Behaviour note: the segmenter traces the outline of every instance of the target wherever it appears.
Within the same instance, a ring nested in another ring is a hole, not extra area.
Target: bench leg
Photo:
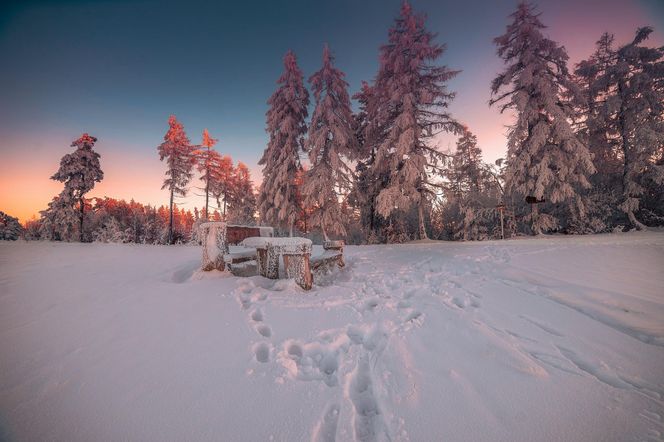
[[[267,277],[267,250],[265,249],[257,249],[257,258],[256,256],[258,272],[260,276]]]

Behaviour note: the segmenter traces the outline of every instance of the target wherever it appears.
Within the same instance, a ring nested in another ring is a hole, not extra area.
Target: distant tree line
[[[235,167],[230,156],[222,156],[211,149],[215,141],[204,131],[202,145],[198,146],[190,143],[181,124],[172,115],[169,120],[169,130],[159,148],[160,157],[167,160],[168,167],[163,188],[168,189],[170,198],[169,206],[153,206],[109,198],[86,198],[85,195],[104,177],[100,164],[100,156],[93,148],[98,139],[85,133],[71,144],[76,150],[62,158],[60,168],[51,178],[64,183],[64,190],[50,202],[47,209],[40,212],[40,218],[29,220],[21,227],[16,219],[0,212],[0,239],[16,239],[21,236],[33,240],[39,239],[60,241],[140,243],[147,244],[165,244],[197,242],[198,225],[209,220],[245,224],[255,224],[256,200],[255,191],[247,166],[240,162]],[[193,167],[198,167],[206,196],[206,204],[202,209],[194,208],[193,212],[178,207],[174,197],[187,195],[187,184],[193,178]],[[210,203],[210,195],[217,203],[215,210]]]

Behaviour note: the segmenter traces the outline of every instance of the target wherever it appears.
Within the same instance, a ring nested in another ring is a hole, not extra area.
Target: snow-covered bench
[[[345,244],[343,240],[336,240],[334,241],[324,241],[323,246],[324,252],[320,255],[316,256],[311,259],[311,267],[314,272],[318,270],[329,268],[335,265],[341,268],[345,266],[345,263],[343,257],[343,249]]]
[[[257,262],[258,270],[260,275],[271,279],[278,279],[279,275],[279,257],[282,256],[287,277],[294,279],[296,283],[306,290],[310,290],[313,282],[310,265],[310,258],[312,246],[311,240],[297,237],[283,238],[257,237],[245,238],[241,245],[255,248],[257,252]]]
[[[265,227],[234,225],[229,225],[224,222],[208,222],[201,224],[199,233],[202,240],[203,249],[202,264],[202,270],[207,271],[215,269],[221,270],[225,270],[235,264],[244,262],[256,259],[256,250],[249,248],[242,250],[230,252],[230,245],[240,245],[244,239],[250,237],[272,237],[274,232],[272,227]]]

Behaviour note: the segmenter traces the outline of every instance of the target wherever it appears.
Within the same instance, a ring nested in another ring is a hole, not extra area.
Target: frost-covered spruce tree
[[[248,167],[240,161],[235,168],[232,178],[233,183],[229,197],[228,218],[229,222],[241,224],[250,225],[255,222],[256,204],[256,197],[253,184]]]
[[[636,218],[635,213],[640,209],[642,198],[656,188],[655,193],[662,193],[664,181],[664,102],[664,47],[652,48],[641,45],[653,31],[649,26],[637,30],[634,40],[616,51],[615,62],[609,66],[597,82],[612,91],[607,99],[605,110],[606,131],[617,134],[619,151],[621,180],[620,187],[621,201],[619,207],[626,215],[632,226],[638,229],[646,227]]]
[[[607,76],[610,70],[613,70],[616,63],[616,52],[613,47],[614,35],[605,32],[596,43],[596,49],[589,59],[581,61],[577,66],[574,73],[581,90],[580,111],[582,118],[580,132],[589,149],[593,156],[593,160],[598,173],[592,179],[593,181],[602,180],[619,172],[619,161],[618,157],[619,145],[615,128],[611,128],[609,108],[610,97],[615,95],[615,85],[612,85]],[[609,190],[605,188],[601,191]]]
[[[574,72],[581,93],[576,97],[579,119],[577,131],[583,143],[587,145],[597,172],[589,178],[593,188],[587,189],[586,204],[588,219],[583,222],[572,219],[567,231],[590,232],[597,232],[605,230],[625,214],[617,208],[621,200],[619,189],[622,176],[619,141],[615,125],[611,123],[611,118],[608,104],[615,93],[615,86],[606,81],[606,73],[616,62],[616,52],[613,47],[614,35],[605,32],[596,43],[596,50],[589,58],[578,63]]]
[[[175,116],[171,115],[168,122],[169,128],[164,137],[164,142],[158,146],[158,150],[161,162],[166,159],[167,164],[166,177],[161,189],[168,189],[170,194],[168,238],[168,244],[173,244],[173,209],[175,196],[186,196],[187,190],[187,186],[193,175],[193,168],[196,162],[196,156],[192,154],[194,149],[186,135],[182,124],[178,122]]]
[[[323,51],[323,64],[320,70],[313,74],[309,80],[315,100],[315,108],[313,112],[305,145],[311,165],[305,176],[302,192],[304,196],[304,208],[311,210],[309,221],[313,225],[321,228],[324,238],[328,240],[328,233],[346,234],[338,194],[347,194],[352,185],[353,173],[345,161],[357,157],[357,141],[355,137],[350,100],[347,90],[348,85],[344,78],[345,74],[333,66],[333,58],[326,44]]]
[[[303,137],[306,132],[307,107],[309,103],[308,93],[303,84],[303,75],[297,64],[295,54],[289,50],[284,58],[284,71],[278,80],[279,87],[267,101],[270,107],[267,113],[267,131],[269,135],[269,142],[259,162],[263,167],[263,179],[259,196],[259,212],[262,221],[279,226],[288,226],[292,237],[293,228],[298,216],[297,190],[294,182],[297,174],[301,167],[299,154],[303,147]]]
[[[349,195],[349,200],[353,206],[360,210],[360,221],[363,227],[367,241],[371,243],[380,243],[381,229],[381,220],[376,211],[376,200],[381,191],[387,185],[389,172],[386,161],[380,164],[376,164],[376,153],[379,146],[385,138],[385,128],[380,122],[388,119],[381,116],[381,101],[375,87],[363,81],[361,90],[352,97],[359,102],[360,111],[355,115],[355,136],[358,141],[358,156],[356,165],[354,186]]]
[[[492,98],[490,104],[501,103],[501,112],[511,108],[516,114],[517,121],[511,126],[508,138],[507,170],[507,191],[526,197],[533,197],[555,204],[564,203],[575,216],[583,217],[585,210],[579,190],[590,186],[588,178],[595,171],[590,153],[571,128],[569,121],[574,113],[573,108],[563,97],[576,89],[567,68],[568,56],[564,48],[542,34],[543,25],[532,5],[521,2],[511,16],[513,20],[507,27],[506,33],[494,39],[499,57],[503,59],[508,67],[494,79],[491,85]],[[559,221],[550,215],[539,214],[534,204],[529,220],[532,232],[537,234],[555,227]]]
[[[59,170],[50,178],[64,183],[64,188],[58,199],[58,204],[53,205],[50,209],[59,212],[54,214],[54,219],[58,220],[59,224],[73,223],[73,211],[69,209],[77,206],[79,241],[84,242],[85,194],[94,188],[95,183],[101,181],[104,175],[99,162],[100,155],[92,149],[98,139],[84,132],[82,136],[72,142],[71,147],[76,147],[75,151],[64,156],[61,160]]]
[[[465,127],[462,135],[457,142],[456,150],[452,158],[452,163],[456,175],[457,173],[459,182],[463,187],[463,191],[470,191],[479,192],[481,189],[481,185],[484,179],[484,172],[481,149],[477,145],[477,137]]]
[[[205,194],[205,205],[203,213],[203,218],[209,221],[209,198],[212,191],[219,186],[216,179],[220,175],[214,172],[220,167],[221,159],[221,155],[212,148],[219,141],[210,136],[208,130],[204,129],[202,136],[202,143],[194,153],[197,159],[197,168],[201,175],[200,179],[204,184],[203,190]]]
[[[502,195],[501,184],[488,165],[483,162],[481,149],[477,145],[477,137],[464,127],[464,132],[457,142],[456,150],[452,156],[447,173],[449,185],[445,192],[445,202],[442,207],[443,211],[442,215],[445,221],[450,224],[447,228],[452,237],[467,240],[481,240],[499,236],[499,214],[495,208],[499,202]]]
[[[1,211],[0,212],[0,240],[16,240],[20,237],[23,232],[23,228],[19,222],[17,218],[11,216]]]
[[[381,102],[380,125],[386,129],[385,136],[377,150],[376,162],[389,170],[389,182],[377,197],[377,210],[384,218],[396,211],[405,211],[416,207],[418,215],[418,233],[420,238],[427,238],[424,209],[432,192],[429,174],[432,168],[438,167],[444,156],[428,143],[438,131],[458,132],[459,126],[445,110],[455,95],[447,91],[446,82],[455,76],[458,72],[434,64],[445,50],[445,46],[434,42],[435,35],[425,29],[425,16],[414,14],[409,3],[404,1],[399,16],[390,30],[388,43],[381,48],[380,67],[375,83]]]

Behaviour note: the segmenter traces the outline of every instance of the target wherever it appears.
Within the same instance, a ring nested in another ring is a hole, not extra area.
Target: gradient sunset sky
[[[371,80],[378,69],[378,47],[387,41],[387,32],[399,10],[401,0],[257,1],[53,1],[11,1],[0,8],[0,210],[25,220],[42,210],[63,185],[49,179],[73,140],[85,131],[97,137],[105,178],[89,195],[129,199],[159,205],[168,203],[167,191],[160,191],[164,170],[156,149],[166,131],[168,115],[176,114],[193,143],[198,143],[205,127],[220,141],[217,150],[249,165],[255,182],[261,181],[258,161],[266,144],[265,122],[266,102],[282,69],[282,57],[289,48],[295,51],[306,78],[319,68],[323,44],[327,42],[336,57],[336,65],[346,73],[352,94],[358,90],[362,80]],[[427,13],[427,25],[448,47],[440,62],[462,71],[449,87],[458,94],[450,110],[476,134],[487,161],[492,161],[504,154],[507,116],[488,106],[490,80],[503,68],[491,39],[503,33],[517,0],[411,0],[415,11]],[[559,0],[537,2],[549,36],[567,48],[572,64],[588,56],[603,31],[614,32],[618,43],[630,41],[637,27],[649,25],[656,29],[648,45],[664,45],[664,0]],[[186,207],[201,206],[202,199],[192,194],[182,202]],[[443,149],[454,146],[454,138],[444,136],[438,144]]]

